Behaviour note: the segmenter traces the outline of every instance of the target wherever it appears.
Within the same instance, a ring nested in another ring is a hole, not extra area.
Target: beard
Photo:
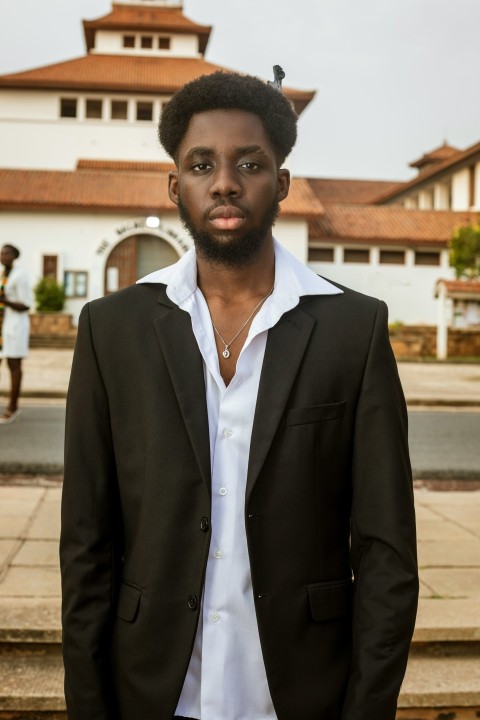
[[[258,258],[279,213],[280,208],[278,200],[275,198],[269,207],[267,207],[256,228],[239,234],[227,233],[217,236],[208,231],[195,226],[189,213],[179,196],[178,201],[179,215],[182,223],[193,239],[197,253],[200,257],[208,262],[232,268],[238,268],[250,265]],[[203,220],[207,222],[211,207],[203,214]]]

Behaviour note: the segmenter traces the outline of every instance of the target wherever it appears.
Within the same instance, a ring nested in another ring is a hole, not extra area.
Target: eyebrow
[[[216,151],[215,147],[198,146],[190,149],[183,158],[188,161],[198,155],[210,157],[214,156]],[[233,148],[235,155],[239,156],[251,153],[266,155],[265,149],[258,145],[251,145],[249,146],[237,146]]]

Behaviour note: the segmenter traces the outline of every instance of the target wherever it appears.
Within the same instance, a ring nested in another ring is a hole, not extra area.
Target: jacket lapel
[[[252,432],[247,480],[246,496],[247,500],[262,468],[281,419],[315,323],[314,319],[298,306],[294,310],[284,315],[278,323],[269,330],[259,388]]]
[[[175,391],[180,408],[201,473],[210,494],[211,488],[210,447],[205,387],[202,359],[192,330],[190,314],[181,310],[162,295],[159,299],[161,306],[161,315],[154,320],[155,329]]]

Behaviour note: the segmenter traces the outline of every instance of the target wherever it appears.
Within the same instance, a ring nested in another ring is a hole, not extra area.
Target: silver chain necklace
[[[215,325],[212,316],[211,319],[212,325],[214,330],[223,344],[225,349],[222,351],[222,355],[225,359],[229,358],[231,354],[229,348],[238,337],[247,325],[252,318],[256,312],[272,293],[274,289],[273,285],[271,289],[268,293],[255,307],[247,319],[243,324],[239,330],[231,340],[227,343],[224,339]]]

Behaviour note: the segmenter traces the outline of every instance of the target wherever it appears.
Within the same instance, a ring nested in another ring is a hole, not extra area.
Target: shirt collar
[[[297,259],[278,242],[274,239],[275,262],[275,288],[271,298],[282,312],[292,308],[298,304],[300,297],[310,295],[330,295],[344,293],[341,289],[319,276]],[[180,306],[197,290],[197,270],[195,249],[193,247],[173,265],[154,272],[138,280],[136,284],[149,283],[161,283],[167,286],[166,291],[167,295],[172,302]]]

